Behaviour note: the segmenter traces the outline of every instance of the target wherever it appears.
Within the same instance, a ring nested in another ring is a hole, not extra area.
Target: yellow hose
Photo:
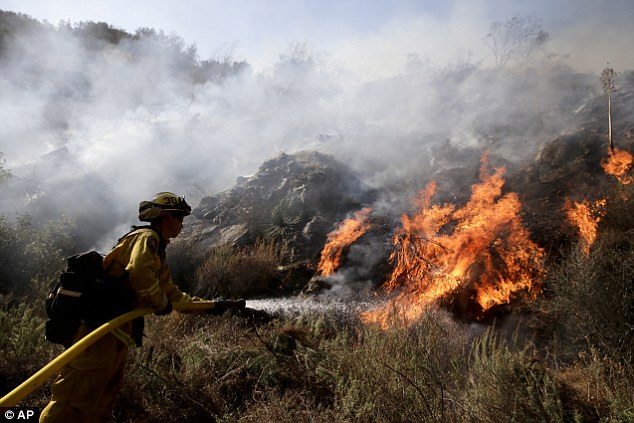
[[[117,317],[99,327],[84,337],[53,360],[24,382],[12,391],[0,399],[0,407],[12,407],[29,394],[36,388],[43,383],[84,350],[106,334],[117,327],[138,317],[155,312],[153,308],[139,308]],[[187,311],[206,310],[214,307],[214,302],[190,302],[188,303],[177,303],[173,304],[174,310],[183,311]]]

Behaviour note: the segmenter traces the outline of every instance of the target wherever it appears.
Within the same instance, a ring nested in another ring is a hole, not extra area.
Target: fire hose
[[[94,343],[103,336],[119,326],[134,319],[144,315],[153,313],[157,310],[150,308],[138,308],[115,318],[104,324],[88,334],[46,365],[24,382],[12,391],[0,399],[0,407],[12,407],[43,383],[88,347]],[[198,302],[177,303],[173,304],[173,309],[179,311],[202,311],[214,308],[216,302],[210,301],[196,301]]]

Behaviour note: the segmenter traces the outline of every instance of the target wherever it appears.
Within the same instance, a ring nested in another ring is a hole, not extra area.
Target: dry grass
[[[118,421],[169,422],[175,414],[192,421],[253,422],[408,422],[412,421],[447,422],[558,422],[626,421],[632,416],[632,368],[593,354],[563,368],[551,367],[533,345],[517,345],[499,338],[492,328],[473,338],[465,327],[454,322],[445,314],[437,311],[426,315],[418,324],[410,328],[396,327],[389,330],[352,325],[338,326],[327,318],[312,322],[282,318],[261,326],[252,326],[235,317],[214,318],[173,315],[163,319],[153,318],[149,325],[147,345],[131,357],[127,381],[117,407]]]
[[[322,315],[283,317],[255,325],[237,316],[207,316],[174,314],[164,317],[149,316],[144,347],[131,351],[125,385],[115,408],[116,422],[173,422],[175,415],[186,421],[217,422],[454,422],[559,421],[563,422],[632,421],[634,406],[634,374],[632,365],[599,353],[597,349],[579,350],[576,361],[566,363],[558,362],[530,343],[505,339],[492,327],[479,335],[441,311],[430,311],[416,325],[407,328],[395,326],[388,331],[334,318],[327,311]],[[24,307],[15,309],[4,302],[3,328],[11,326],[21,329],[3,333],[2,347],[6,360],[2,369],[3,391],[29,376],[51,357],[52,348],[43,343],[39,327],[43,321]],[[46,385],[25,403],[43,406],[47,389]]]
[[[287,251],[282,245],[270,241],[258,240],[254,245],[242,248],[230,245],[219,246],[210,251],[198,268],[196,274],[196,284],[193,291],[196,295],[207,298],[212,298],[220,296],[227,297],[243,297],[247,295],[273,294],[282,283],[277,274],[277,268],[284,260]]]

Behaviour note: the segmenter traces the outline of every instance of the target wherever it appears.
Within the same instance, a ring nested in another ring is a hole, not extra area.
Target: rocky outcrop
[[[331,156],[312,151],[303,151],[293,154],[282,154],[263,163],[254,175],[239,177],[233,188],[209,197],[202,198],[198,206],[194,209],[185,229],[179,239],[195,242],[205,249],[224,244],[246,245],[259,237],[284,239],[292,250],[295,259],[312,258],[321,251],[328,233],[349,214],[372,202],[374,198],[373,191],[358,178],[348,167]]]

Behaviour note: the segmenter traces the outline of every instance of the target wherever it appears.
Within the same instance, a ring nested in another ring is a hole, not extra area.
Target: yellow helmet
[[[151,201],[142,201],[139,205],[139,220],[144,221],[151,221],[161,216],[162,213],[168,211],[186,216],[191,213],[191,208],[186,202],[184,197],[180,197],[170,192],[160,192],[155,195]]]

